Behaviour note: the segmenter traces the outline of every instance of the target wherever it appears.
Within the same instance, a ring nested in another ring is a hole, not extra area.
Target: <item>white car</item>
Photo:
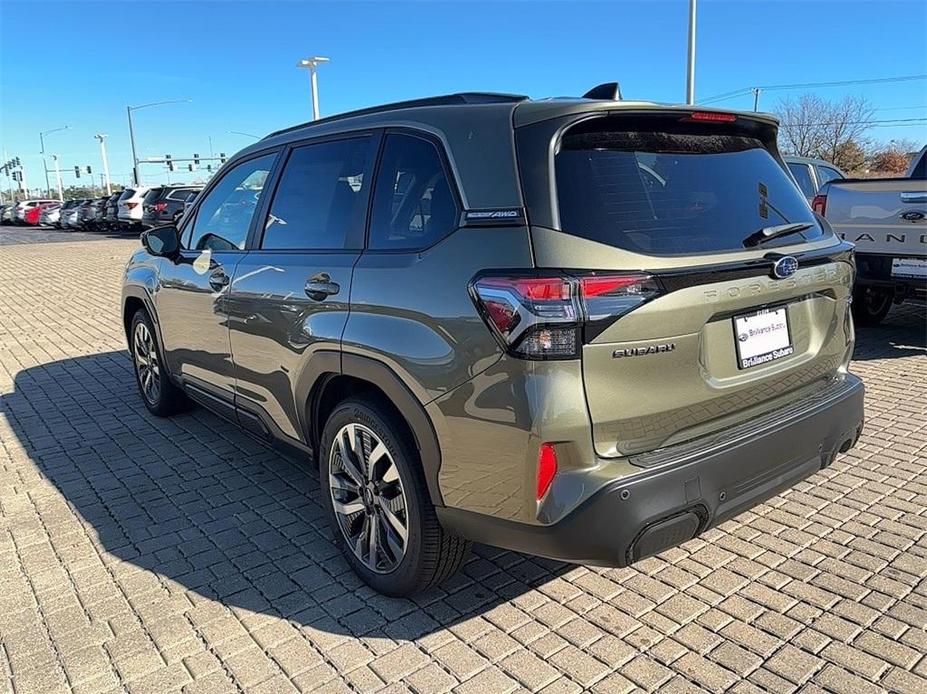
[[[25,224],[25,215],[28,210],[35,207],[35,206],[47,203],[56,203],[60,201],[53,199],[35,199],[31,200],[25,200],[20,202],[13,208],[12,221],[15,224]]]
[[[40,225],[47,226],[58,226],[59,223],[62,204],[54,205],[45,208],[40,215]]]
[[[122,226],[126,226],[141,225],[143,212],[142,202],[146,194],[150,188],[145,186],[138,186],[126,188],[118,199],[118,208],[117,215],[118,223]]]

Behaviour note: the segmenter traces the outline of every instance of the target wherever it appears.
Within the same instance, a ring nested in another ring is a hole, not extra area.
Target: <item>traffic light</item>
[[[224,164],[226,161],[226,157],[225,153],[220,152],[219,156],[220,164]]]
[[[167,164],[168,170],[172,172],[175,171],[175,167],[170,154],[165,154],[165,159]]]
[[[22,180],[22,173],[18,171],[14,171],[13,174],[13,180],[19,182],[23,181]]]
[[[208,164],[207,166],[207,170],[208,172],[212,172],[212,164]]]
[[[86,172],[89,176],[90,175],[92,174],[92,170],[90,165],[86,166]]]
[[[14,167],[19,167],[21,166],[21,162],[19,157],[15,157],[17,158],[14,158]]]
[[[199,157],[198,153],[194,153],[193,156],[193,161],[194,165],[198,166],[200,163]]]
[[[190,172],[194,171],[194,164],[190,163],[192,164],[188,164],[188,169]]]
[[[80,178],[81,175],[80,168],[79,166],[75,166],[74,169],[76,178]]]

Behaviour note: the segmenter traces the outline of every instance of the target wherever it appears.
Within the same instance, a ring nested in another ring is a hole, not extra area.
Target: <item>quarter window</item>
[[[362,246],[369,184],[369,172],[373,155],[371,137],[362,137],[296,147],[290,154],[276,190],[268,217],[265,221],[262,249],[291,249],[334,250]]]
[[[399,134],[391,134],[387,136],[375,188],[369,245],[371,249],[407,250],[424,248],[433,244],[451,232],[457,227],[458,208],[438,152],[433,144],[421,138]]]
[[[843,175],[833,168],[824,166],[818,166],[816,167],[819,183],[819,187],[830,181],[842,179]]]
[[[811,177],[809,165],[801,163],[788,163],[788,167],[803,194],[807,197],[813,197],[816,191]]]
[[[207,195],[199,207],[188,239],[184,246],[189,249],[218,251],[243,249],[254,213],[260,201],[265,182],[277,155],[274,153],[252,159],[242,163],[228,171],[221,180]]]

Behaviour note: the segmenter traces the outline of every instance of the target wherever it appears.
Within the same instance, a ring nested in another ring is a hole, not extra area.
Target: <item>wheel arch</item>
[[[436,506],[443,506],[438,480],[441,458],[440,448],[434,427],[424,407],[395,372],[380,362],[363,356],[342,354],[340,370],[330,370],[318,375],[308,396],[304,414],[308,440],[318,455],[324,455],[320,450],[321,433],[328,416],[338,403],[351,396],[366,395],[376,398],[390,408],[406,426],[411,441],[418,450],[431,501]]]

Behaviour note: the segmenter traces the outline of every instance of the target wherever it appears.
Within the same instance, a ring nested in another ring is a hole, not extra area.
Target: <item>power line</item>
[[[920,117],[918,118],[896,119],[864,120],[827,122],[788,123],[782,123],[783,126],[795,127],[816,126],[847,125],[865,124],[868,125],[881,125],[905,123],[912,124],[916,124],[922,122],[927,122],[927,117]]]
[[[750,93],[755,89],[766,91],[786,90],[800,88],[814,88],[886,83],[895,83],[927,79],[927,74],[917,74],[919,75],[898,76],[857,80],[846,80],[826,82],[799,83],[748,87],[720,94],[702,100],[698,103],[707,104],[725,100]]]

